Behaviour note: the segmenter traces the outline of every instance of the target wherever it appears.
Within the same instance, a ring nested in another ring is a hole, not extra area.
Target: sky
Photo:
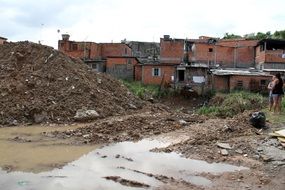
[[[174,38],[197,38],[202,35],[216,37],[223,37],[226,32],[242,35],[251,33],[281,30],[285,30],[285,0],[171,0],[0,0],[0,36],[8,38],[8,41],[30,41],[47,45],[57,48],[57,41],[61,39],[61,35],[66,33],[70,35],[70,40],[79,41],[108,42],[119,42],[124,39],[131,41],[136,41],[159,42],[160,37],[167,34]]]

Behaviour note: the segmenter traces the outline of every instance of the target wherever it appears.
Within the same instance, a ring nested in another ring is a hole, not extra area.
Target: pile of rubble
[[[28,42],[20,42],[16,43],[10,43],[0,46],[0,125],[15,125],[21,123],[62,122],[100,118],[112,115],[121,114],[130,109],[137,109],[142,106],[143,102],[134,96],[118,81],[104,74],[95,72],[91,70],[80,60],[71,58],[56,50],[50,47]]]

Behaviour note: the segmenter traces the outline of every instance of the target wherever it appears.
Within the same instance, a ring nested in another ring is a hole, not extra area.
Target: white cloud
[[[285,4],[284,0],[243,0],[235,1],[221,0],[217,1],[207,0],[201,0],[197,1],[191,0],[143,0],[87,0],[83,1],[75,0],[28,0],[24,1],[8,0],[0,0],[0,20],[1,24],[0,31],[0,35],[8,38],[13,41],[24,40],[30,40],[36,42],[40,40],[45,44],[56,47],[59,36],[56,30],[60,29],[62,33],[68,32],[73,40],[85,40],[99,42],[118,42],[126,37],[129,40],[152,41],[157,41],[165,34],[169,34],[173,37],[178,38],[196,38],[200,35],[205,35],[222,37],[224,33],[228,32],[242,35],[247,33],[272,31],[285,29],[285,14],[284,10]]]

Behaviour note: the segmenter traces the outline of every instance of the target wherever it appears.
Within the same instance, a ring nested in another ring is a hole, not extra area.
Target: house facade
[[[0,45],[5,43],[7,40],[8,39],[0,36]]]
[[[271,80],[271,76],[277,72],[285,74],[285,41],[268,39],[262,40],[232,39],[228,40],[204,36],[201,36],[197,39],[175,39],[166,34],[160,39],[160,43],[148,42],[127,41],[125,40],[120,43],[75,42],[69,40],[69,35],[63,35],[63,39],[59,41],[59,50],[71,56],[80,58],[93,68],[101,72],[106,72],[111,75],[118,78],[129,79],[140,81],[145,84],[155,84],[159,85],[172,86],[176,88],[183,88],[183,86],[190,86],[199,94],[203,94],[210,90],[214,90],[229,91],[237,89],[242,89],[254,91],[258,91],[266,90],[265,85]]]
[[[258,45],[256,48],[256,68],[272,74],[278,73],[277,72],[285,74],[285,40],[264,39],[264,40],[259,41]]]
[[[122,78],[126,77],[122,74],[118,74],[123,71],[114,72],[115,67],[119,69],[123,67],[122,65],[129,68],[135,62],[132,56],[132,51],[130,47],[123,43],[101,43],[89,42],[69,41],[70,35],[66,34],[62,34],[62,40],[58,40],[58,50],[63,52],[68,55],[72,57],[79,58],[81,59],[93,69],[99,72],[104,72],[108,71],[108,73],[117,77]],[[132,70],[128,69],[129,70],[125,70],[129,72]],[[131,59],[131,65],[130,62]],[[134,73],[131,74],[134,75]]]

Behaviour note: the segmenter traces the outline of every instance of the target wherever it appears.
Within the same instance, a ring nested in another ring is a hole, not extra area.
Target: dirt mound
[[[226,158],[220,154],[220,150],[216,143],[219,142],[226,142],[230,144],[234,149],[228,150],[229,154],[233,155],[246,154],[253,156],[255,155],[254,145],[250,142],[251,138],[258,139],[258,130],[249,124],[250,111],[246,111],[245,113],[239,114],[232,118],[224,119],[211,119],[207,120],[203,123],[199,123],[191,127],[186,133],[191,134],[189,139],[185,141],[175,144],[169,146],[169,147],[153,150],[158,151],[171,152],[173,151],[181,153],[186,157],[197,159],[203,159],[210,162],[216,161],[222,161]],[[198,153],[198,157],[192,156]],[[237,149],[239,153],[235,152]]]
[[[20,42],[16,43],[9,43],[0,46],[0,124],[5,125],[32,122],[64,122],[73,121],[76,114],[80,116],[81,113],[75,113],[79,110],[84,113],[84,111],[93,110],[86,113],[92,113],[99,117],[103,117],[123,113],[129,109],[136,109],[142,105],[142,102],[135,97],[118,81],[104,74],[92,71],[80,60],[71,58],[56,50],[50,47],[28,42]]]

